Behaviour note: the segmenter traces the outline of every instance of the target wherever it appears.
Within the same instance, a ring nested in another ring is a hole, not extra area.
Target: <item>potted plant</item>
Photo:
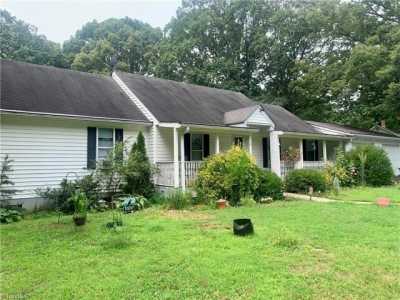
[[[81,226],[85,224],[86,223],[87,213],[88,200],[85,193],[81,192],[78,188],[74,193],[70,199],[72,202],[74,206],[74,211],[73,220],[76,226]]]

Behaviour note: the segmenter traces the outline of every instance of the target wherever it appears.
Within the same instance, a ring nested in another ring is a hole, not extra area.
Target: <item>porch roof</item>
[[[325,130],[331,131],[334,135],[335,133],[350,136],[363,136],[380,137],[395,138],[399,138],[399,136],[393,133],[385,132],[379,132],[366,129],[362,129],[349,126],[345,125],[341,125],[332,123],[309,121],[307,122],[312,125],[317,130],[321,133],[328,134]]]

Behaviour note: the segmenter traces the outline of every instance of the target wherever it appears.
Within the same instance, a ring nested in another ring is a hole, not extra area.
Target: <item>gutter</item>
[[[52,118],[65,119],[63,118],[80,120],[101,121],[114,122],[136,124],[147,126],[151,126],[152,122],[148,121],[117,118],[98,117],[92,116],[79,115],[65,114],[55,113],[37,112],[17,110],[0,109],[1,114],[13,115],[30,116],[39,116]]]

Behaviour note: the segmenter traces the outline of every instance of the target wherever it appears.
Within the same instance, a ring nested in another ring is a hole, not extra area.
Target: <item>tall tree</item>
[[[143,22],[126,17],[122,19],[109,19],[103,22],[92,21],[84,25],[81,30],[77,31],[74,37],[64,43],[63,48],[64,54],[67,56],[72,68],[83,71],[103,73],[108,73],[111,69],[111,59],[114,55],[118,61],[117,67],[122,70],[130,72],[147,73],[148,69],[148,62],[147,55],[151,50],[162,38],[162,33],[160,29],[154,28]]]
[[[53,65],[59,67],[68,67],[63,55],[62,56],[60,45],[57,44],[46,39],[46,37],[42,35],[38,35],[36,27],[14,17],[8,11],[0,9],[0,57],[3,58],[18,60],[39,64],[44,64]]]

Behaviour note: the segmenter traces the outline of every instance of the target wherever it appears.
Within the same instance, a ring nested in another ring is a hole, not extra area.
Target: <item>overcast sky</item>
[[[112,17],[119,18],[126,16],[144,21],[155,27],[159,27],[163,28],[175,14],[176,10],[180,4],[181,0],[127,0],[123,1],[113,0],[104,1],[94,0],[86,0],[74,1],[62,0],[42,1],[0,0],[0,8],[8,10],[13,15],[37,27],[40,34],[44,34],[50,40],[60,43],[66,40],[85,24],[85,23],[94,19],[101,21]]]

